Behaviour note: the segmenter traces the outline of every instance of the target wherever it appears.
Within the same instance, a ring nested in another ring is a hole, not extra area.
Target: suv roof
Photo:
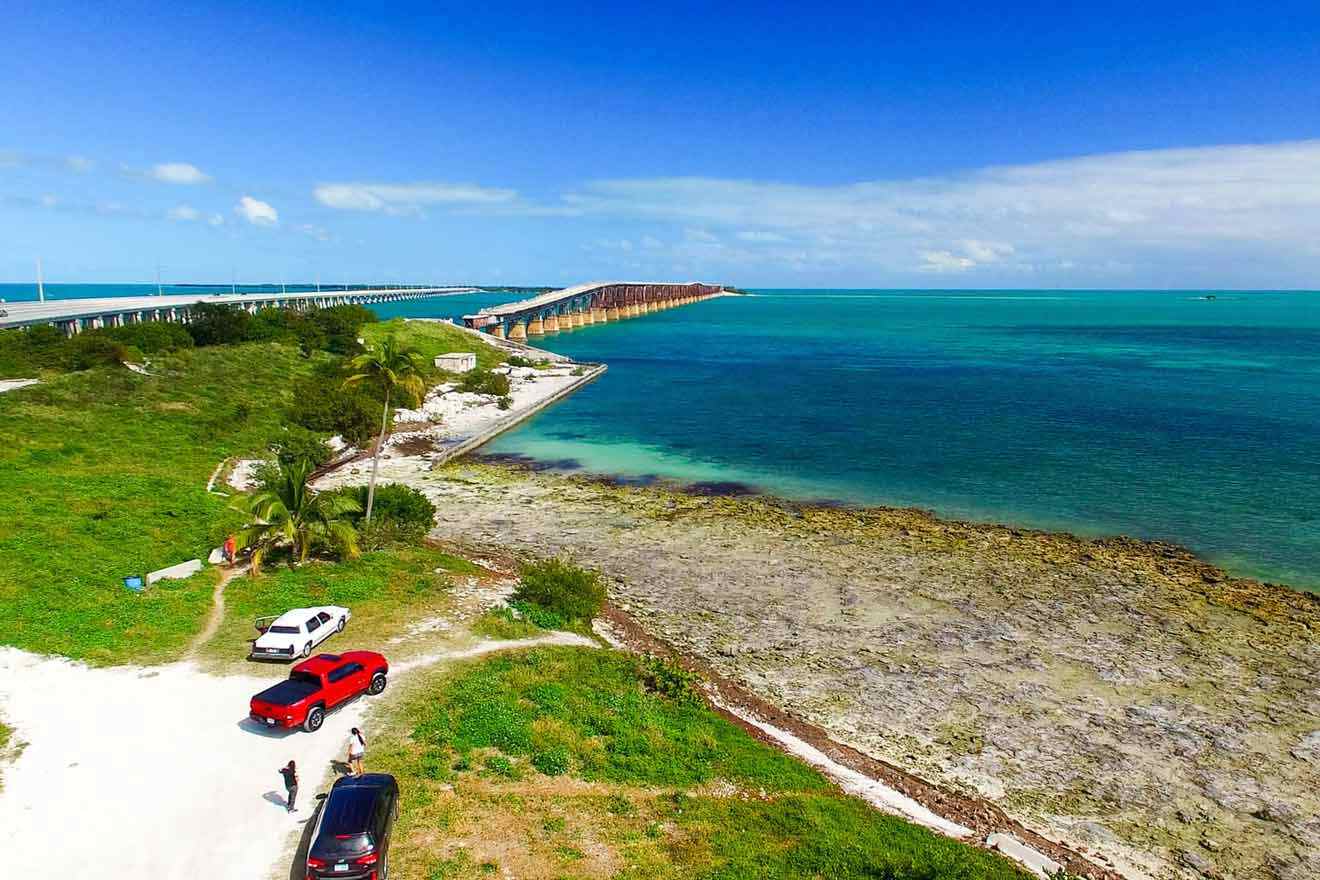
[[[382,793],[398,789],[395,778],[388,774],[365,774],[360,777],[342,777],[334,783],[325,804],[322,822],[322,834],[341,835],[358,834],[369,830],[372,811],[377,800]]]

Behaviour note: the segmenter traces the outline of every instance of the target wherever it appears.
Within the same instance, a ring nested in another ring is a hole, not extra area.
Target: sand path
[[[158,667],[92,668],[60,658],[46,657],[0,648],[0,713],[16,730],[15,739],[26,744],[17,760],[6,768],[0,798],[0,850],[6,853],[6,875],[18,877],[185,878],[248,880],[286,873],[302,824],[312,815],[315,793],[324,791],[333,777],[331,762],[343,757],[349,728],[360,725],[370,734],[370,721],[362,722],[374,698],[361,698],[330,714],[319,733],[274,733],[249,724],[246,716],[249,696],[286,675],[285,667],[256,667],[251,675],[212,676],[186,661]],[[391,668],[392,679],[422,666],[499,651],[551,644],[595,644],[575,634],[553,633],[534,640],[480,642],[468,648],[424,656]],[[299,812],[286,813],[278,768],[291,759],[297,761],[302,781]]]

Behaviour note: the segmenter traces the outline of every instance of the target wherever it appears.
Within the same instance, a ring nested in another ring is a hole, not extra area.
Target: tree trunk
[[[370,523],[372,514],[380,453],[384,444],[388,422],[390,393],[388,387],[385,392],[385,403],[382,420],[382,426],[373,457],[373,464],[369,484],[369,489],[365,517],[365,522]]]

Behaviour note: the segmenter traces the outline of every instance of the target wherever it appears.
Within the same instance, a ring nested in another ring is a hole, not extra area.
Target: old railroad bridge
[[[593,282],[546,293],[529,299],[481,309],[477,314],[463,316],[466,327],[482,330],[497,337],[515,340],[597,323],[620,320],[726,294],[724,287],[699,282],[671,283]]]

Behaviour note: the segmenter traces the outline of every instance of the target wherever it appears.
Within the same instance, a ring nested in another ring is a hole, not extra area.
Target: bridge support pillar
[[[546,333],[559,331],[561,329],[559,316],[553,314],[544,319],[543,323],[543,329]]]
[[[526,336],[542,335],[546,332],[543,321],[538,317],[530,320],[526,326]]]
[[[595,312],[594,308],[588,307],[583,309],[580,315],[583,325],[590,325],[595,323]]]
[[[490,329],[490,333],[497,338],[503,339],[506,338],[506,332],[503,323],[495,323]]]
[[[517,341],[525,341],[528,336],[528,325],[524,322],[516,322],[511,324],[506,338]]]
[[[608,320],[607,315],[607,309],[598,307],[593,307],[591,310],[593,323],[604,323]]]
[[[583,311],[579,309],[569,314],[570,326],[574,328],[584,326],[585,322]]]
[[[605,321],[617,321],[621,319],[620,309],[616,306],[609,306],[604,309]]]

